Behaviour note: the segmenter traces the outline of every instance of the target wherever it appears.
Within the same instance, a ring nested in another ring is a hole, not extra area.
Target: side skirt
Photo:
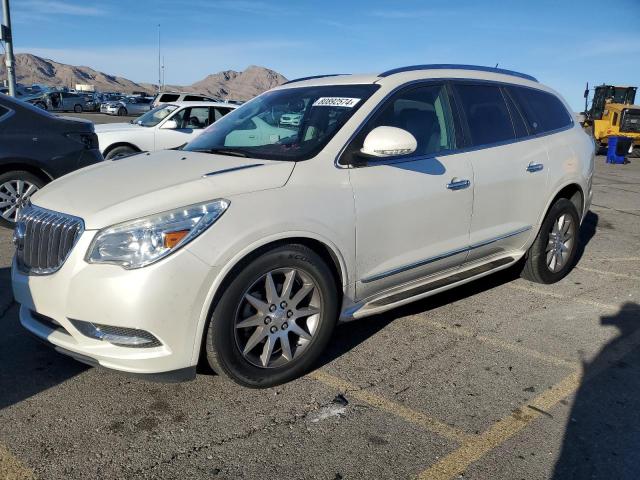
[[[458,285],[463,284],[497,271],[507,268],[518,260],[519,256],[506,256],[489,261],[465,270],[457,270],[453,273],[406,289],[395,289],[365,300],[343,311],[340,319],[341,323],[384,312],[405,304],[430,296]]]

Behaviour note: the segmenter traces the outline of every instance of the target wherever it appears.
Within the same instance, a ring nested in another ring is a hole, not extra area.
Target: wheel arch
[[[133,144],[129,142],[116,142],[110,145],[102,152],[105,157],[114,149],[122,146],[129,147],[133,149],[137,152],[143,152],[140,148]]]
[[[12,171],[26,171],[36,176],[46,183],[51,182],[54,178],[53,176],[43,169],[26,160],[16,159],[0,163],[0,175]]]
[[[578,212],[580,220],[584,217],[584,210],[586,206],[584,190],[580,184],[576,182],[569,182],[557,188],[556,192],[546,206],[542,216],[541,217],[539,223],[543,221],[552,205],[560,198],[565,198],[571,201],[575,206]]]
[[[201,311],[194,346],[192,361],[197,363],[204,350],[205,332],[210,317],[221,296],[236,272],[260,255],[277,247],[289,244],[301,244],[311,249],[323,259],[332,272],[336,282],[337,292],[339,296],[339,305],[342,301],[343,289],[348,282],[349,275],[345,261],[337,247],[326,240],[313,234],[296,232],[289,235],[276,238],[268,237],[259,242],[255,243],[232,258],[219,273],[213,283]]]

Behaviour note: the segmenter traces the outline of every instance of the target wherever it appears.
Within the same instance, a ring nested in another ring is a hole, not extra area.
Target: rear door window
[[[160,102],[164,102],[162,103],[168,102],[172,102],[176,101],[179,97],[179,95],[177,94],[163,94],[160,98]]]
[[[204,97],[196,95],[188,95],[184,97],[184,101],[203,101],[204,99]]]
[[[510,92],[524,114],[529,130],[530,134],[537,134],[544,133],[566,127],[572,124],[572,118],[562,102],[555,96],[549,93],[529,88],[521,87],[508,87]]]
[[[454,84],[460,103],[460,107],[464,114],[468,128],[468,133],[472,146],[483,146],[512,140],[516,138],[514,128],[505,99],[499,87],[492,85],[460,84]]]
[[[215,107],[214,110],[214,121],[218,120],[230,112],[231,109],[225,108]]]

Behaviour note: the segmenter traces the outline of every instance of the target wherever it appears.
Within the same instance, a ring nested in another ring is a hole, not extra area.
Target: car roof
[[[188,106],[212,106],[225,107],[236,108],[239,106],[234,104],[222,102],[195,101],[180,101],[178,102],[167,102],[167,104],[174,105],[181,107]]]
[[[277,88],[283,88],[313,86],[361,84],[372,84],[389,85],[400,84],[414,80],[437,78],[453,78],[487,80],[499,81],[537,87],[541,86],[535,78],[523,73],[497,68],[472,65],[442,64],[433,64],[429,65],[418,65],[398,68],[379,73],[354,75],[346,74],[336,74],[307,77],[287,82]]]

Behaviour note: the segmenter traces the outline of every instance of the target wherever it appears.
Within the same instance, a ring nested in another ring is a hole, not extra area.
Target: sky
[[[327,73],[379,72],[399,66],[429,63],[458,63],[500,67],[528,73],[560,92],[575,110],[582,110],[585,83],[592,85],[603,83],[640,85],[640,0],[618,0],[610,4],[595,0],[458,0],[436,1],[328,0],[316,1],[294,0],[263,1],[257,0],[10,0],[16,52],[28,52],[64,63],[87,66],[136,81],[158,83],[158,23],[161,31],[161,48],[165,64],[165,83],[188,85],[222,69],[242,70],[253,64],[274,69],[288,78]]]

